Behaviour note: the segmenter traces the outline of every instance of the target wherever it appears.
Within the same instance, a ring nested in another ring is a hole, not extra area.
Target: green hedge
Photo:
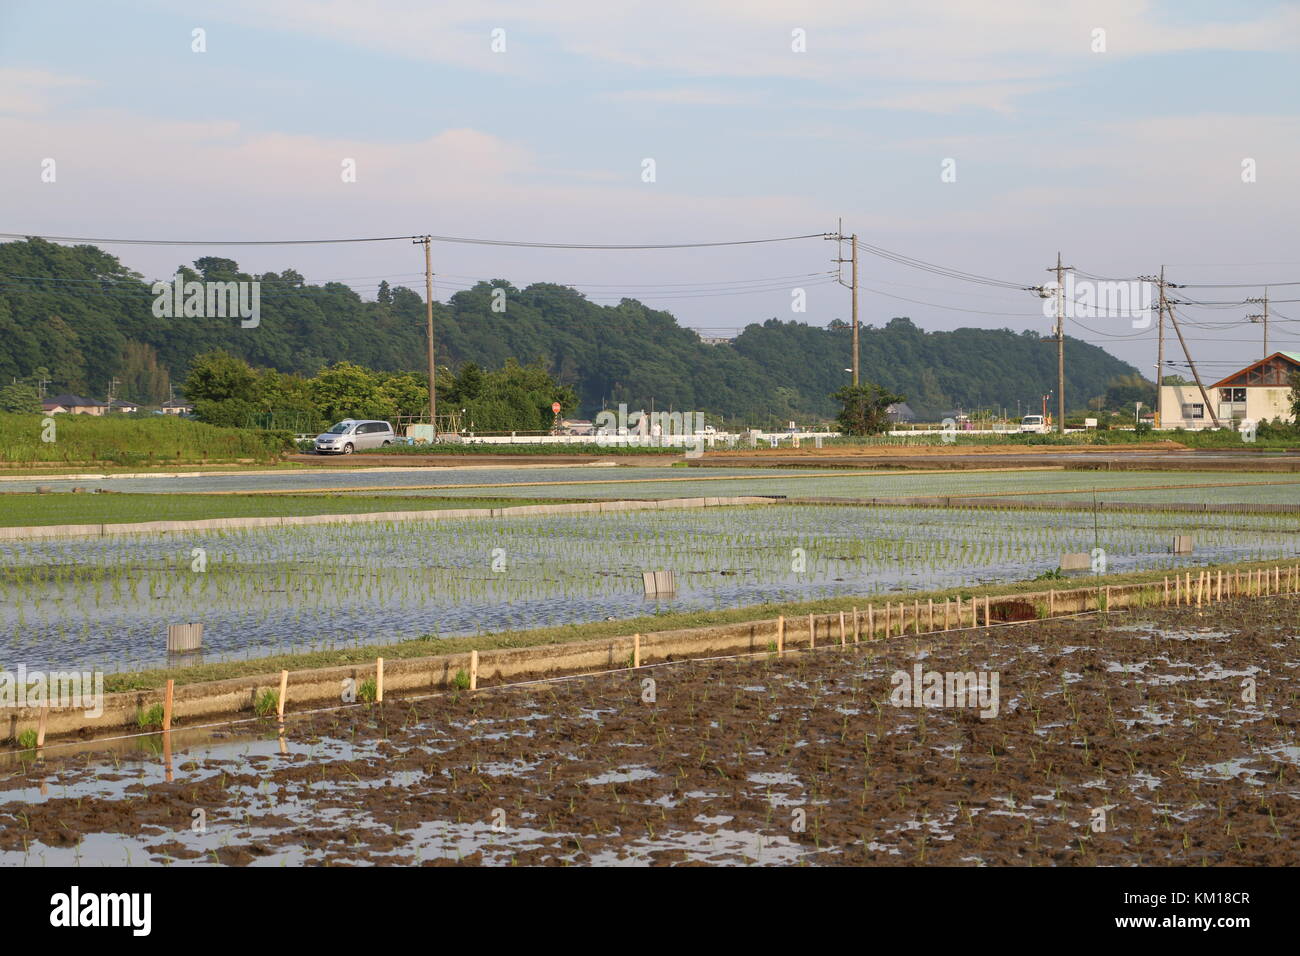
[[[43,415],[0,413],[0,462],[17,463],[99,462],[120,465],[145,465],[153,463],[241,459],[270,460],[293,447],[293,436],[289,432],[218,427],[172,416],[137,417],[115,414],[100,416],[65,414],[52,415],[54,441],[43,440],[50,435]]]

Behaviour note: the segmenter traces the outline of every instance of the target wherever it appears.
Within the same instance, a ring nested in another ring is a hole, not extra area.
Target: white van
[[[387,421],[346,419],[331,427],[328,431],[317,436],[314,443],[314,449],[317,454],[330,454],[334,453],[351,454],[356,451],[391,445],[396,439],[391,425]]]

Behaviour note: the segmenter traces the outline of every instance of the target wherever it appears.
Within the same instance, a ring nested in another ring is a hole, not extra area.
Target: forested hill
[[[184,276],[200,280],[261,279],[261,316],[258,328],[241,328],[239,319],[156,318],[150,281],[126,268],[113,256],[93,246],[68,247],[33,240],[0,244],[0,382],[33,378],[42,369],[51,389],[103,398],[111,378],[119,379],[118,396],[148,403],[166,397],[167,382],[182,383],[193,355],[219,348],[259,366],[308,375],[341,360],[385,371],[424,368],[424,302],[408,288],[380,286],[378,301],[364,301],[345,284],[308,285],[295,270],[249,276],[228,258],[201,258]],[[753,422],[834,414],[830,393],[848,381],[851,336],[842,322],[824,328],[773,319],[751,325],[730,345],[707,345],[670,315],[627,298],[615,306],[598,306],[568,287],[539,283],[520,290],[499,279],[456,294],[434,312],[439,365],[499,367],[507,358],[542,362],[561,382],[575,386],[587,414],[607,403],[710,412]],[[918,413],[932,417],[955,407],[1017,407],[1017,402],[1033,402],[1055,386],[1055,348],[1034,333],[970,329],[926,334],[905,318],[894,318],[883,327],[864,326],[861,335],[862,377],[903,395]],[[1103,393],[1111,380],[1137,371],[1097,347],[1067,339],[1067,391],[1072,408]],[[496,288],[504,289],[505,312],[492,310]]]

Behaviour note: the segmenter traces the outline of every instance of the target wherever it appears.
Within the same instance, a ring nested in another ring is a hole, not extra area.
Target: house
[[[1277,419],[1291,421],[1294,417],[1291,410],[1291,377],[1300,372],[1300,352],[1276,352],[1271,355],[1206,387],[1205,391],[1221,426],[1232,427],[1234,422],[1248,421],[1255,422]],[[1161,386],[1162,414],[1160,428],[1211,429],[1214,425],[1210,409],[1206,409],[1206,398],[1195,384]]]
[[[133,402],[116,399],[107,403],[109,412],[132,413],[139,411],[139,405]]]
[[[172,415],[188,415],[193,413],[193,405],[184,401],[174,399],[163,403],[161,406],[161,413]]]
[[[886,415],[889,422],[894,423],[907,423],[916,421],[916,416],[914,412],[906,402],[900,402],[889,405],[886,409]]]
[[[102,415],[108,411],[109,405],[73,394],[62,394],[50,399],[42,400],[42,410],[50,414],[60,413],[77,414]]]

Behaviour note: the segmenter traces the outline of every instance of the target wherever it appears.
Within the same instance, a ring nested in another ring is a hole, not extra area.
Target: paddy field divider
[[[66,537],[98,537],[112,535],[207,531],[238,529],[444,520],[586,513],[608,513],[647,510],[663,510],[784,503],[784,498],[764,496],[732,496],[728,497],[702,497],[539,504],[489,508],[438,509],[415,511],[366,512],[287,516],[257,516],[203,519],[187,521],[162,521],[11,527],[0,527],[0,541]]]
[[[42,744],[47,733],[106,739],[157,734],[154,730],[122,736],[121,729],[139,726],[139,715],[162,705],[165,738],[175,717],[194,722],[209,719],[218,724],[241,722],[235,715],[256,710],[259,697],[278,691],[277,716],[282,722],[288,697],[309,713],[365,705],[342,703],[341,688],[376,681],[376,706],[383,704],[385,690],[412,699],[453,690],[472,692],[696,661],[768,655],[779,658],[790,652],[869,646],[885,651],[888,638],[927,637],[1113,612],[1124,608],[1201,607],[1234,599],[1300,595],[1300,564],[1266,568],[1189,570],[1134,584],[1101,584],[946,599],[872,601],[851,610],[777,618],[525,647],[483,649],[420,657],[277,672],[178,686],[169,678],[164,689],[106,693],[100,716],[90,719],[81,708],[9,707],[2,739],[16,741],[24,731],[40,727]],[[827,640],[817,647],[819,629]]]

